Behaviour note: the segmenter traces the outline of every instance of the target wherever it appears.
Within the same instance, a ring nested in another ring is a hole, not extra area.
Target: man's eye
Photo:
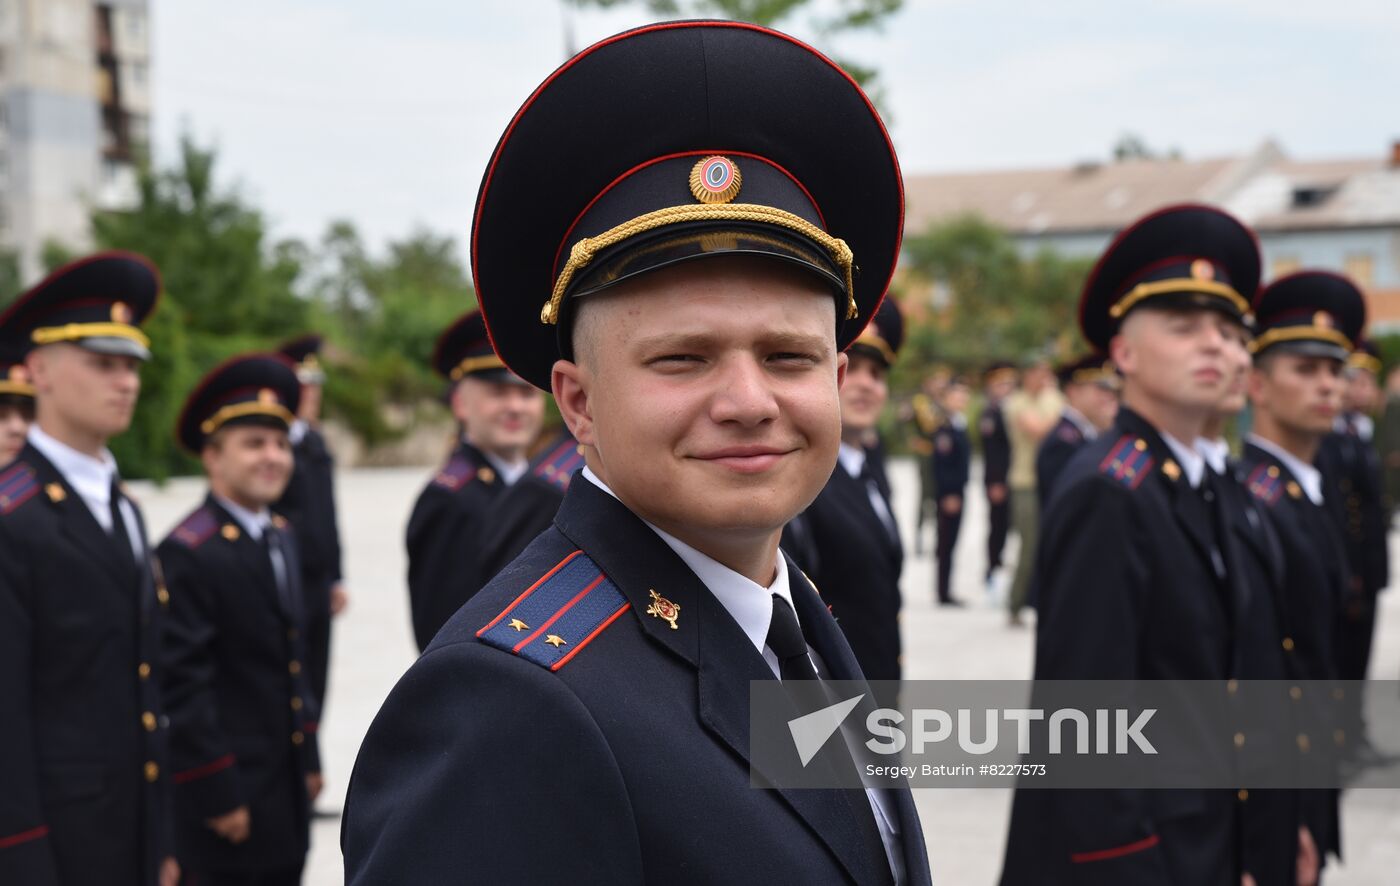
[[[667,354],[656,357],[648,361],[649,365],[660,366],[682,366],[686,364],[702,362],[702,358],[697,355],[691,354],[677,353],[679,354]]]
[[[814,364],[817,360],[816,356],[812,354],[793,352],[780,352],[771,355],[770,360],[776,362],[787,364]]]

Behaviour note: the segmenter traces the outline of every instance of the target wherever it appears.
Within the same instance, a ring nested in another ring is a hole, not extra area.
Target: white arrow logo
[[[845,719],[864,697],[863,694],[788,721],[789,726],[801,763],[804,768],[816,755],[833,734],[839,729]]]

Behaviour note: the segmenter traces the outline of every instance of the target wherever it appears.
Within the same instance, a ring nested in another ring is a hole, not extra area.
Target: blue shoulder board
[[[198,509],[193,512],[172,531],[170,537],[176,541],[191,549],[197,548],[215,534],[219,527],[219,521],[211,509],[206,506]]]
[[[1076,426],[1071,422],[1062,422],[1056,434],[1060,439],[1068,443],[1075,444],[1081,443],[1084,439],[1082,434]]]
[[[1134,435],[1123,435],[1113,446],[1098,467],[1098,472],[1130,489],[1136,489],[1151,471],[1156,460],[1150,455],[1146,441]]]
[[[476,473],[476,466],[462,455],[455,455],[435,476],[432,482],[437,486],[453,491],[460,489],[472,480]]]
[[[564,439],[537,458],[531,470],[533,474],[561,491],[566,491],[574,473],[583,463],[584,459],[577,442],[571,435],[566,435]]]
[[[477,632],[477,637],[488,644],[520,656],[552,671],[557,671],[631,606],[622,593],[582,551],[574,551],[535,582],[489,623]]]
[[[40,488],[33,468],[25,462],[19,461],[0,474],[0,516],[9,515],[35,495]]]
[[[1253,496],[1267,505],[1272,506],[1280,500],[1284,488],[1284,484],[1277,466],[1272,465],[1260,464],[1246,477],[1245,486]]]

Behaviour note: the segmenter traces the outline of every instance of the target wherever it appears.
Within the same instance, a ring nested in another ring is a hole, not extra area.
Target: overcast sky
[[[1272,136],[1293,156],[1312,159],[1381,155],[1400,131],[1400,1],[1379,0],[906,0],[906,8],[878,33],[850,37],[825,48],[879,68],[905,176],[921,172],[1056,166],[1105,156],[1122,132],[1133,132],[1157,148],[1179,147],[1190,158],[1240,153]],[[156,156],[169,158],[183,131],[218,146],[225,181],[234,181],[270,216],[275,236],[318,237],[331,219],[348,218],[376,245],[422,226],[465,240],[479,178],[497,138],[521,102],[564,58],[566,18],[559,0],[238,0],[152,0]],[[577,48],[645,21],[645,13],[630,10],[570,15]],[[810,38],[800,19],[784,27]]]

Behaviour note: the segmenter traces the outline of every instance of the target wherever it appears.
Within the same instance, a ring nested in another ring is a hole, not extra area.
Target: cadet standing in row
[[[433,367],[448,383],[447,399],[461,434],[451,456],[418,497],[406,533],[409,567],[408,581],[414,634],[420,650],[425,648],[446,620],[491,577],[482,570],[485,537],[492,526],[492,508],[530,466],[525,453],[540,431],[543,415],[543,395],[511,372],[494,353],[480,312],[474,310],[462,316],[440,336],[433,357]]]
[[[1002,567],[1002,557],[1010,526],[1011,502],[1008,478],[1011,462],[1011,445],[1003,413],[1004,400],[1015,390],[1017,377],[1015,367],[1009,362],[997,361],[986,367],[983,376],[984,407],[978,421],[978,431],[983,460],[983,487],[988,503],[987,561],[985,582],[990,592],[994,573]]]
[[[819,678],[860,679],[859,665],[820,596],[778,548],[782,527],[815,499],[838,461],[843,353],[877,310],[895,265],[901,230],[900,176],[891,143],[870,101],[837,65],[787,35],[736,22],[671,22],[639,28],[588,48],[551,75],[512,120],[488,164],[473,225],[473,271],[492,341],[511,370],[553,394],[588,463],[571,484],[553,526],[454,615],[388,697],[360,749],[341,837],[349,884],[443,882],[469,874],[482,882],[571,880],[611,884],[930,883],[921,830],[909,790],[897,782],[873,789],[754,789],[750,767],[750,681],[781,679],[795,696]],[[817,761],[837,766],[845,745],[839,734]]]
[[[1238,637],[1248,587],[1228,566],[1238,560],[1233,537],[1223,531],[1214,479],[1194,445],[1231,385],[1229,347],[1241,334],[1259,278],[1259,252],[1253,236],[1239,221],[1213,208],[1186,205],[1154,212],[1119,235],[1099,260],[1086,283],[1080,306],[1081,327],[1087,343],[1110,356],[1125,380],[1114,431],[1085,446],[1064,469],[1046,512],[1034,577],[1039,592],[1035,670],[1036,680],[1192,680],[1225,682],[1236,675]],[[1247,796],[1226,790],[1018,790],[1015,795],[1002,882],[1003,886],[1108,883],[1238,886],[1241,879],[1239,805]]]
[[[24,363],[35,390],[35,421],[16,460],[0,473],[0,724],[0,882],[29,886],[174,885],[179,879],[171,832],[166,723],[159,694],[159,636],[169,596],[150,557],[141,511],[125,493],[107,441],[129,428],[141,386],[140,367],[150,356],[148,340],[138,327],[154,308],[161,290],[157,270],[135,254],[110,251],[63,266],[19,298],[0,320],[14,347],[32,346]]]
[[[963,378],[954,376],[945,390],[942,403],[945,420],[934,435],[933,470],[937,516],[936,529],[936,598],[940,606],[962,606],[961,602],[952,595],[953,553],[959,534],[965,507],[965,493],[970,471],[971,449],[965,413],[970,399],[969,387]]]
[[[1035,457],[1036,488],[1042,513],[1052,497],[1056,481],[1071,457],[1088,442],[1092,441],[1112,426],[1118,407],[1118,377],[1110,362],[1100,355],[1091,354],[1059,366],[1056,374],[1065,403],[1058,422],[1042,441]]]
[[[1344,538],[1350,575],[1336,636],[1338,679],[1349,681],[1365,681],[1374,637],[1378,594],[1389,584],[1388,521],[1381,462],[1375,446],[1374,414],[1380,397],[1377,381],[1382,367],[1374,343],[1364,339],[1347,359],[1342,410],[1331,433],[1322,440],[1318,462],[1328,486],[1326,497],[1333,517]],[[1352,693],[1343,704],[1343,727],[1350,737],[1348,753],[1356,763],[1378,763],[1378,755],[1366,735],[1361,693]]]
[[[933,371],[921,378],[920,389],[900,411],[900,420],[908,426],[907,443],[919,466],[920,496],[914,535],[916,554],[923,554],[923,527],[931,514],[936,515],[932,469],[932,438],[943,420],[939,404],[947,379],[940,371]]]
[[[199,886],[294,886],[299,883],[309,842],[311,807],[322,786],[317,737],[318,710],[306,664],[307,615],[298,535],[287,519],[270,511],[292,477],[294,456],[288,433],[297,419],[300,383],[290,363],[278,354],[253,354],[233,358],[208,373],[189,396],[177,424],[177,438],[184,449],[200,459],[210,484],[207,499],[175,528],[157,549],[173,597],[164,654],[164,690],[170,713],[178,853],[187,882]]]
[[[1255,423],[1246,440],[1242,469],[1248,491],[1258,500],[1280,539],[1285,559],[1280,593],[1289,614],[1289,633],[1280,641],[1286,653],[1297,658],[1301,679],[1319,681],[1337,679],[1336,631],[1350,585],[1344,540],[1330,513],[1323,476],[1316,465],[1319,448],[1341,410],[1344,364],[1366,321],[1363,295],[1349,281],[1331,273],[1304,271],[1278,279],[1262,292],[1257,303],[1258,330],[1253,342],[1254,368],[1249,385]],[[1302,820],[1324,866],[1326,854],[1340,855],[1341,844],[1338,797],[1336,790],[1304,791]],[[1328,705],[1325,721],[1334,724],[1332,735],[1308,734],[1307,743],[1329,741],[1343,751],[1347,735],[1330,700],[1306,699],[1306,703]]]
[[[5,331],[0,328],[0,469],[14,460],[26,442],[29,426],[33,422],[35,405],[34,388],[23,362],[23,348],[11,343],[5,343]]]
[[[281,498],[275,505],[276,511],[290,521],[297,534],[302,572],[301,585],[305,598],[306,636],[308,680],[318,708],[324,709],[329,666],[332,618],[348,606],[348,595],[344,586],[334,486],[334,460],[319,429],[325,373],[318,356],[323,343],[320,335],[303,335],[283,345],[278,352],[293,364],[301,387],[299,406],[289,434],[294,456],[294,470]]]
[[[898,681],[901,676],[899,613],[902,603],[899,584],[904,552],[887,492],[862,441],[874,429],[888,398],[887,377],[903,340],[903,321],[893,298],[886,298],[872,322],[848,350],[849,360],[840,394],[842,437],[836,466],[816,500],[784,529],[782,545],[821,592],[868,680]],[[882,705],[897,705],[897,692],[882,692]]]

